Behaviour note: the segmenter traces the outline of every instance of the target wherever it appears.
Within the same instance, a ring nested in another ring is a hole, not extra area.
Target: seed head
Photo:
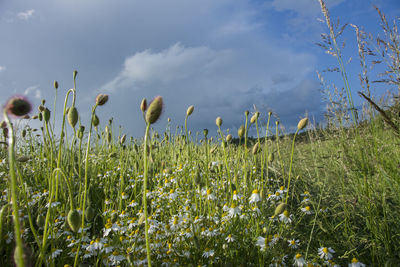
[[[78,70],[74,70],[73,73],[73,79],[75,80],[78,72],[76,71]]]
[[[232,135],[230,134],[229,133],[226,137],[226,142],[228,142],[229,143],[232,139]]]
[[[23,96],[14,96],[8,101],[5,107],[5,108],[7,112],[8,113],[18,117],[23,116],[27,114],[31,111],[31,105],[29,101]]]
[[[57,89],[58,87],[58,82],[55,80],[53,84],[54,88]]]
[[[146,113],[146,122],[150,124],[152,124],[156,122],[159,118],[162,112],[163,108],[163,98],[160,96],[156,96],[150,104]]]
[[[222,124],[222,118],[221,117],[217,117],[216,120],[216,124],[219,128]]]
[[[187,112],[186,111],[187,116],[189,116],[193,113],[194,109],[194,106],[192,105],[188,107]]]
[[[97,95],[96,99],[96,103],[98,106],[102,106],[103,105],[107,102],[109,97],[107,96],[109,95],[104,94],[101,94]]]
[[[245,112],[245,113],[246,118],[249,114],[249,111],[247,109]]]

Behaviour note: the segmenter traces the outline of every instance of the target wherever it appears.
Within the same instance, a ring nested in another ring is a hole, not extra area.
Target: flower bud
[[[279,204],[276,208],[274,214],[274,216],[276,216],[280,214],[285,210],[287,206],[286,203],[283,202]]]
[[[219,128],[222,124],[222,118],[221,117],[217,117],[216,120],[216,124]]]
[[[260,149],[259,143],[258,142],[253,146],[252,150],[252,154],[254,155],[258,153]]]
[[[163,98],[160,96],[156,96],[150,104],[146,113],[146,122],[150,124],[152,124],[156,122],[159,118],[162,112],[163,108]]]
[[[253,113],[255,114],[251,117],[250,122],[251,124],[255,123],[258,118],[260,113],[259,112],[255,112],[257,113]]]
[[[146,111],[147,107],[147,102],[146,98],[143,98],[140,105],[140,108],[142,112]]]
[[[99,119],[97,115],[95,114],[93,114],[92,121],[93,126],[96,127],[99,125]]]
[[[79,230],[81,222],[81,217],[78,211],[79,210],[73,209],[75,210],[70,210],[67,216],[67,220],[68,224],[73,232],[77,232]]]
[[[228,142],[229,143],[232,139],[232,135],[230,134],[229,133],[226,137],[226,142]]]
[[[53,84],[54,88],[57,89],[58,87],[58,82],[55,80]]]
[[[207,138],[208,133],[208,129],[204,129],[203,132],[205,138]]]
[[[47,108],[45,108],[43,112],[43,120],[44,118],[45,122],[48,122],[50,118],[50,113],[51,113],[49,109]]]
[[[78,70],[74,70],[73,73],[73,79],[75,80],[78,72],[76,71]]]
[[[238,134],[239,138],[242,138],[243,137],[245,133],[245,129],[244,125],[241,125],[238,130]]]
[[[192,104],[190,107],[189,106],[186,113],[188,117],[189,116],[193,113],[194,109],[194,107]]]
[[[102,106],[103,105],[107,102],[109,97],[107,96],[109,95],[104,94],[101,94],[97,95],[97,96],[95,101],[98,106]]]
[[[303,129],[307,126],[308,122],[308,118],[307,117],[302,119],[301,119],[298,124],[297,126],[298,130],[302,130]]]
[[[125,143],[126,139],[126,134],[125,134],[121,137],[120,142],[121,145]]]
[[[67,117],[68,121],[72,128],[74,128],[78,120],[78,112],[75,106],[74,106],[69,109]]]

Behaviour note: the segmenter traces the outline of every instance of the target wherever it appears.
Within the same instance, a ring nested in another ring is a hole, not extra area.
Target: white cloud
[[[30,19],[33,15],[35,11],[34,9],[29,9],[31,10],[25,10],[27,11],[17,13],[17,16],[19,19],[26,20]]]
[[[33,91],[34,93],[34,98],[39,99],[43,98],[42,97],[41,91],[37,88],[39,88],[39,85],[36,85],[29,87],[27,89],[26,88],[23,94],[26,96],[32,93]]]
[[[228,59],[229,55],[229,51],[214,51],[205,46],[201,47],[196,47],[186,48],[179,43],[177,43],[162,51],[154,53],[150,50],[139,52],[127,58],[124,64],[124,68],[116,78],[102,88],[111,91],[115,91],[121,88],[132,87],[153,83],[167,84],[173,82],[184,79],[191,76],[209,71]]]
[[[282,47],[278,50],[273,44],[259,44],[246,40],[251,44],[248,48],[213,49],[208,46],[187,47],[178,43],[158,52],[145,50],[126,58],[121,71],[108,83],[101,87],[103,92],[107,90],[110,94],[110,102],[119,103],[108,111],[109,116],[117,116],[117,114],[131,114],[130,121],[134,121],[134,125],[142,125],[141,113],[129,111],[138,109],[142,97],[150,98],[156,95],[163,95],[165,105],[165,114],[179,122],[187,107],[193,103],[196,111],[191,118],[192,125],[205,128],[215,127],[215,116],[222,116],[226,128],[233,128],[242,122],[241,114],[247,109],[251,109],[254,103],[264,111],[266,106],[287,119],[294,117],[297,121],[296,112],[304,113],[305,109],[319,108],[316,98],[320,100],[314,85],[309,82],[308,76],[312,71],[316,60],[314,56],[298,52]],[[312,101],[306,101],[311,96],[315,96]],[[137,129],[136,134],[140,134],[141,129]],[[133,107],[137,104],[137,109]]]
[[[0,72],[3,71],[7,70],[6,69],[6,67],[4,66],[0,66]]]

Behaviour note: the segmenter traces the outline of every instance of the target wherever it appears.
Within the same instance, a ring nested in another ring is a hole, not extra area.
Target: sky
[[[102,129],[112,117],[116,131],[120,125],[123,133],[138,138],[144,134],[145,124],[139,107],[143,97],[149,101],[159,94],[164,98],[163,115],[153,127],[161,133],[166,129],[168,117],[171,119],[171,132],[175,131],[177,125],[183,125],[187,108],[194,104],[194,113],[189,117],[188,127],[193,133],[200,132],[206,127],[213,134],[216,130],[215,120],[219,115],[223,120],[222,129],[237,135],[237,130],[244,121],[244,110],[254,112],[256,108],[261,114],[261,124],[265,124],[267,113],[271,110],[287,131],[293,130],[301,118],[307,115],[315,122],[322,122],[326,106],[317,73],[328,67],[336,67],[336,60],[314,43],[321,42],[320,33],[328,33],[318,0],[167,0],[128,1],[124,0],[55,0],[21,1],[0,0],[0,89],[3,104],[10,97],[17,94],[26,96],[35,106],[32,115],[37,114],[37,107],[43,98],[54,116],[54,102],[56,91],[53,87],[54,80],[58,81],[56,116],[56,124],[60,125],[62,108],[66,92],[73,87],[72,72],[77,69],[77,97],[76,104],[83,125],[87,126],[92,106],[98,93],[109,94],[109,103],[96,109]],[[400,13],[400,0],[325,0],[333,22],[340,20],[340,25],[347,23],[362,26],[365,31],[377,35],[381,34],[379,17],[374,5],[383,11],[391,24]],[[347,42],[343,53],[344,59],[352,57],[347,69],[355,103],[359,107],[362,102],[356,93],[360,88],[358,77],[360,70],[355,33],[353,28],[347,26],[340,40]],[[339,87],[343,86],[339,75],[327,76]],[[384,91],[374,92],[380,96]]]

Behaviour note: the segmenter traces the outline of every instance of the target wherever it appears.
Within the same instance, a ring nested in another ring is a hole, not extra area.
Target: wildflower
[[[234,189],[232,198],[234,201],[238,201],[240,199],[240,195],[238,195],[236,189],[235,191]]]
[[[235,215],[240,215],[240,211],[239,207],[235,206],[237,205],[233,203],[231,206],[230,210],[229,208],[228,216],[233,217],[237,216]]]
[[[302,267],[306,265],[306,263],[304,259],[300,253],[297,253],[294,258],[294,266]]]
[[[23,96],[14,96],[8,101],[5,107],[5,110],[7,110],[7,112],[13,115],[18,117],[23,116],[27,114],[31,111],[31,105],[29,101]]]
[[[257,189],[253,190],[251,195],[249,199],[249,203],[251,203],[249,204],[258,202],[262,199],[261,198],[259,194]]]
[[[174,216],[170,221],[170,226],[171,230],[175,230],[179,228],[181,222],[181,218],[180,220],[179,216]]]
[[[5,235],[4,236],[5,241],[6,239],[6,244],[10,244],[12,242],[13,238],[13,232],[9,232]]]
[[[124,199],[124,200],[128,198],[128,195],[124,192],[121,193],[122,199]]]
[[[114,266],[115,265],[118,264],[122,261],[125,260],[125,257],[122,255],[116,250],[113,251],[113,252],[108,258]]]
[[[132,200],[129,204],[128,206],[130,207],[134,207],[138,205],[135,201],[136,200]]]
[[[225,240],[229,243],[236,241],[235,240],[233,236],[231,235],[233,234],[229,234],[226,238]]]
[[[302,208],[301,209],[302,212],[308,215],[312,214],[313,212],[311,210],[310,206],[307,205],[306,207]]]
[[[179,195],[173,190],[175,189],[171,189],[169,193],[169,199],[172,200],[177,199],[175,198]]]
[[[332,254],[336,252],[331,248],[323,247],[322,247],[318,249],[318,254],[322,260],[323,257],[326,260],[328,260],[332,258],[333,256]]]
[[[255,206],[251,208],[253,212],[256,216],[260,215],[261,213],[260,209],[256,206]]]
[[[286,224],[292,223],[291,222],[292,220],[291,219],[288,211],[286,209],[284,212],[279,215],[279,220],[285,223]]]
[[[292,240],[288,240],[289,246],[290,248],[294,249],[298,248],[299,244],[299,240],[294,240],[293,238]]]
[[[334,261],[330,260],[326,261],[325,260],[325,264],[328,266],[333,267],[340,267],[340,265],[336,264]]]
[[[256,245],[259,246],[261,251],[264,251],[267,250],[265,249],[270,247],[270,240],[272,240],[272,236],[269,236],[265,238],[261,236],[259,236],[257,240],[257,241]]]
[[[206,248],[203,253],[202,255],[204,258],[208,258],[214,256],[214,252],[215,254],[214,250],[212,250],[208,248]]]
[[[60,255],[63,250],[59,249],[57,249],[53,248],[52,251],[50,258],[54,259],[55,258],[59,255]]]
[[[348,267],[363,267],[367,266],[365,264],[360,262],[354,257],[351,262],[352,263],[348,264]]]
[[[214,200],[215,198],[215,197],[212,193],[211,189],[208,189],[206,193],[207,194],[206,198],[208,199],[206,200]]]

